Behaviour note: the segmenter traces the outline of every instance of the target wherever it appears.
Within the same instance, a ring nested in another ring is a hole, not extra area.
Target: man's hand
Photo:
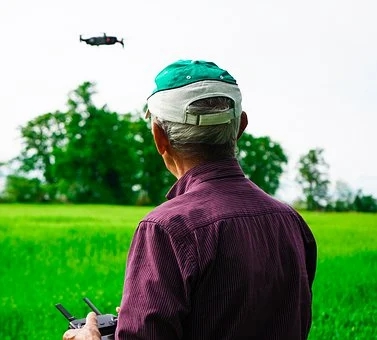
[[[99,340],[101,339],[101,335],[98,329],[97,318],[95,313],[93,312],[89,312],[86,318],[86,322],[84,326],[82,328],[78,329],[71,329],[66,331],[63,336],[63,340]]]

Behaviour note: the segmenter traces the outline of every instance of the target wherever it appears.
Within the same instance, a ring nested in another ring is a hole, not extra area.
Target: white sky
[[[362,189],[365,194],[377,195],[377,163],[374,152],[376,147],[377,79],[377,1],[371,0],[258,0],[254,1],[196,0],[185,1],[173,0],[102,1],[74,0],[55,1],[41,0],[1,0],[0,5],[1,50],[0,55],[0,106],[1,110],[0,139],[0,161],[5,161],[18,154],[20,147],[20,134],[17,127],[44,113],[65,110],[68,93],[85,81],[96,82],[98,95],[94,98],[99,105],[108,104],[110,109],[122,113],[141,110],[154,85],[154,77],[164,66],[178,59],[208,59],[228,70],[237,80],[243,94],[243,107],[249,117],[248,132],[256,136],[268,136],[281,144],[289,157],[289,167],[278,196],[288,200],[297,195],[297,188],[294,183],[295,169],[299,156],[316,147],[324,148],[325,159],[330,166],[330,178],[333,183],[338,180],[346,181],[354,190]],[[125,49],[120,45],[95,47],[79,42],[79,36],[102,35],[103,32],[125,39]]]

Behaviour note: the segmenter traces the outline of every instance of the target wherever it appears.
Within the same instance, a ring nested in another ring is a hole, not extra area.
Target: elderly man
[[[157,150],[163,159],[167,169],[178,179],[167,195],[167,201],[154,209],[139,223],[129,251],[124,288],[114,339],[225,339],[307,339],[311,324],[312,286],[316,269],[316,242],[310,229],[300,215],[289,206],[268,195],[245,176],[236,159],[237,141],[247,125],[247,115],[242,110],[240,89],[231,74],[210,61],[179,60],[167,66],[155,77],[156,87],[147,100],[148,108],[146,116],[151,119],[152,131]],[[87,325],[83,329],[67,331],[63,339],[99,339],[95,316],[90,312]]]

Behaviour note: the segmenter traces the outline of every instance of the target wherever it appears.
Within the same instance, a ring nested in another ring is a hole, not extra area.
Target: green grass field
[[[0,339],[25,339],[29,340],[60,339],[68,323],[54,305],[61,302],[76,317],[84,317],[89,309],[81,299],[87,295],[103,313],[114,313],[121,297],[124,276],[126,255],[137,222],[152,208],[143,207],[97,206],[91,205],[12,205],[0,204],[0,315],[2,322],[0,329]],[[317,275],[314,286],[313,322],[310,339],[364,339],[369,340],[377,338],[377,214],[338,213],[305,213],[302,214],[311,227],[317,239],[319,251]]]

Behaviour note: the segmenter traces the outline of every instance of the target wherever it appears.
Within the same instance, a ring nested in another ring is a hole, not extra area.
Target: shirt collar
[[[199,183],[218,178],[231,177],[236,177],[240,176],[244,177],[244,174],[236,158],[230,158],[217,161],[209,162],[204,163],[194,167],[187,171],[171,188],[167,194],[166,197],[168,200],[180,195],[188,191],[192,187]]]

